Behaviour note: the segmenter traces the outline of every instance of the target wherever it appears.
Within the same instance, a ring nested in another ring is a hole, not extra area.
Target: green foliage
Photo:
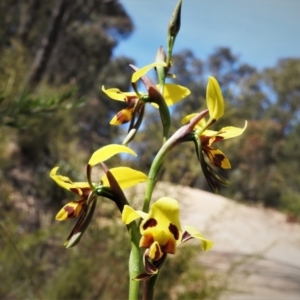
[[[125,57],[111,60],[112,50],[119,40],[127,36],[132,30],[132,23],[121,5],[116,1],[103,2],[89,1],[89,5],[82,7],[80,1],[16,1],[1,1],[0,8],[1,37],[0,64],[0,175],[1,180],[0,225],[0,278],[1,282],[0,299],[57,299],[61,297],[68,299],[84,296],[97,298],[104,293],[109,294],[108,298],[118,298],[118,292],[126,294],[127,286],[118,285],[127,275],[127,265],[119,263],[113,271],[109,269],[120,257],[121,253],[115,253],[109,240],[113,241],[118,234],[112,225],[99,229],[99,225],[105,218],[99,217],[100,221],[93,225],[90,234],[86,236],[88,247],[83,251],[66,251],[63,245],[63,237],[67,237],[70,227],[53,221],[55,214],[70,195],[55,186],[49,178],[49,170],[57,164],[71,177],[80,181],[81,166],[85,165],[88,157],[93,149],[105,143],[112,133],[108,126],[109,112],[114,106],[114,102],[103,102],[99,83],[106,84],[109,74],[120,74],[114,78],[118,86],[127,89],[129,73],[118,72],[130,62]],[[54,6],[63,2],[68,2],[63,21],[59,26],[51,16]],[[43,49],[44,42],[51,37],[49,29],[53,25],[59,29],[58,39],[51,41],[51,51]],[[91,259],[91,252],[100,253],[94,257],[104,264],[102,268]],[[70,281],[70,272],[75,272],[71,275],[84,285],[81,295],[81,288],[76,281]],[[44,50],[45,66],[37,59]],[[108,279],[115,273],[120,274],[117,282]],[[109,264],[105,263],[111,256],[114,261]],[[91,25],[88,29],[83,23]],[[39,78],[32,76],[37,74],[38,69]],[[29,82],[35,77],[34,84]],[[115,286],[107,284],[114,282]]]
[[[4,93],[0,94],[0,98],[1,104],[0,112],[1,126],[9,126],[17,128],[22,129],[29,126],[28,122],[28,118],[37,118],[50,117],[59,110],[67,109],[71,109],[82,105],[84,100],[74,98],[75,92],[77,91],[73,88],[57,96],[34,97],[30,95],[26,94],[22,94],[17,100],[13,99],[9,96],[5,97]]]

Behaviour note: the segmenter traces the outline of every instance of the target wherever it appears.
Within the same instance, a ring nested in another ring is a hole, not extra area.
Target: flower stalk
[[[187,138],[194,129],[195,125],[199,122],[208,114],[208,110],[205,110],[197,114],[191,119],[189,123],[183,126],[176,131],[162,146],[158,152],[153,160],[148,174],[143,209],[144,212],[148,212],[151,199],[153,192],[159,173],[159,171],[166,157],[173,147],[180,143],[188,140]]]
[[[58,174],[58,167],[54,167],[50,173],[50,177],[61,187],[77,195],[77,199],[71,201],[63,206],[56,216],[57,220],[62,221],[77,217],[77,221],[64,245],[69,248],[78,244],[92,220],[97,204],[101,197],[113,201],[116,205],[121,214],[122,221],[127,227],[131,249],[129,257],[129,282],[128,299],[137,300],[140,293],[140,281],[143,281],[143,300],[152,300],[159,275],[167,256],[176,254],[177,246],[192,239],[200,241],[200,250],[205,251],[211,249],[213,243],[192,226],[181,226],[179,204],[177,200],[166,196],[152,202],[152,196],[166,158],[180,143],[193,142],[195,146],[195,153],[209,186],[216,192],[218,184],[227,185],[228,181],[216,172],[214,167],[229,169],[231,165],[225,154],[214,146],[219,141],[241,135],[247,127],[247,121],[243,128],[228,126],[218,131],[209,130],[224,113],[224,101],[218,81],[213,77],[209,77],[206,93],[206,99],[207,109],[200,112],[189,115],[182,119],[183,125],[171,135],[170,131],[172,118],[169,107],[180,101],[190,94],[190,90],[180,85],[166,82],[166,78],[176,76],[169,73],[172,66],[171,60],[175,41],[180,29],[182,0],[179,0],[174,10],[168,26],[167,54],[161,46],[157,52],[155,61],[141,68],[130,65],[133,72],[131,79],[131,84],[133,91],[123,92],[116,88],[108,88],[102,87],[102,91],[111,99],[123,102],[126,106],[111,119],[110,124],[115,125],[130,124],[122,145],[113,144],[102,147],[93,153],[86,166],[86,182],[74,182],[67,177]],[[163,142],[153,159],[147,176],[141,172],[125,166],[110,168],[105,164],[107,160],[117,154],[129,154],[137,157],[136,153],[128,146],[141,128],[145,113],[145,108],[150,105],[157,108],[161,119]],[[137,210],[133,208],[124,193],[124,189],[142,182],[146,182],[142,210]],[[104,174],[100,179],[93,180],[93,169],[96,165],[100,166]],[[154,83],[146,74],[154,68],[157,74],[158,84]],[[145,91],[139,91],[139,82],[143,83]]]

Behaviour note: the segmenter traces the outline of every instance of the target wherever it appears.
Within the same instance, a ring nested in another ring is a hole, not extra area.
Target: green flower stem
[[[163,145],[152,162],[148,176],[146,187],[144,202],[143,209],[144,212],[148,213],[151,199],[153,191],[155,186],[158,173],[166,156],[171,150],[174,147],[181,142],[185,141],[188,135],[193,131],[196,124],[209,113],[207,109],[198,114],[187,124],[178,129]]]
[[[171,124],[171,119],[169,109],[166,103],[164,102],[159,105],[159,110],[162,122],[163,128],[163,143],[167,143],[166,142],[169,137],[169,135]]]
[[[163,96],[165,83],[166,76],[165,67],[159,66],[157,67],[156,68],[156,69],[158,77],[158,82],[160,86],[160,92]]]
[[[171,36],[169,36],[168,39],[167,57],[166,64],[169,65],[171,61],[172,54],[173,48],[175,41],[175,37]]]
[[[139,289],[139,281],[135,281],[134,278],[136,278],[141,272],[141,258],[139,245],[140,235],[137,225],[134,221],[128,225],[127,226],[131,241],[131,250],[129,260],[129,295],[128,299],[131,300],[136,300],[138,299]]]
[[[131,251],[129,259],[129,295],[128,300],[137,300],[139,292],[139,282],[134,280],[141,272],[141,258],[139,244],[140,237],[140,233],[136,222],[131,222],[127,227],[129,233],[131,245]],[[102,162],[102,166],[106,174],[110,184],[111,188],[114,192],[114,196],[116,196],[111,198],[116,202],[121,214],[125,205],[129,205],[128,201],[122,190],[119,185],[115,178],[106,166]]]
[[[167,155],[174,145],[174,141],[170,137],[163,145],[152,162],[150,170],[148,174],[148,178],[146,188],[144,201],[143,210],[144,212],[148,213],[151,199],[153,191],[155,186],[158,173],[162,164],[162,163]]]
[[[160,87],[160,93],[162,96],[159,102],[156,103],[159,105],[159,110],[162,122],[163,128],[163,143],[165,143],[169,137],[170,128],[171,124],[171,118],[169,109],[163,97],[165,84],[166,74],[166,68],[164,67],[157,67],[156,69],[158,77],[158,79]]]

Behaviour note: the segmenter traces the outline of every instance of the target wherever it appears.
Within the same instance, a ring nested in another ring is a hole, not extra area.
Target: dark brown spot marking
[[[128,103],[128,108],[134,108],[135,105],[138,100],[139,99],[135,96],[127,96],[126,100],[124,101]]]
[[[75,211],[73,207],[69,206],[65,206],[64,209],[68,214],[68,218],[72,218],[75,217]]]
[[[91,188],[89,187],[84,187],[86,188],[81,188],[83,198],[87,198],[91,192]]]
[[[217,154],[213,155],[213,164],[218,167],[220,167],[222,163],[223,159],[224,161],[225,156],[222,154]]]
[[[206,135],[201,135],[200,138],[202,146],[204,147],[209,144],[210,137],[204,136]]]
[[[79,188],[75,188],[71,187],[70,190],[72,192],[78,194],[76,195],[80,195],[80,189]]]
[[[224,138],[220,136],[216,136],[213,143],[223,140]]]
[[[179,232],[177,227],[171,223],[170,224],[168,228],[169,230],[173,235],[176,241],[177,240],[179,239]]]
[[[130,119],[130,117],[128,117],[124,111],[126,110],[122,110],[118,112],[116,116],[117,122],[119,122],[119,124],[123,124],[127,123]]]
[[[143,230],[145,230],[150,227],[155,227],[157,225],[157,221],[153,218],[152,218],[148,220],[147,220],[143,226]]]

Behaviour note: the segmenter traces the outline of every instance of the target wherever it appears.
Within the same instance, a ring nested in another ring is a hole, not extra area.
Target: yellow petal
[[[60,168],[58,167],[54,167],[50,172],[50,176],[52,179],[55,175],[56,177],[57,170]]]
[[[135,210],[131,207],[127,205],[125,205],[123,210],[122,213],[122,221],[124,224],[128,224],[135,220],[139,218],[145,218],[149,215],[141,211],[137,211]]]
[[[105,146],[94,152],[90,159],[88,163],[91,166],[93,166],[101,162],[103,162],[115,155],[121,153],[127,153],[137,156],[135,152],[129,148],[125,146],[116,144],[113,144]]]
[[[80,189],[89,188],[90,188],[90,186],[88,182],[75,182],[73,183],[75,187],[76,185],[76,188]]]
[[[128,122],[132,119],[133,112],[133,108],[127,108],[123,109],[119,112],[111,119],[110,124],[113,125],[119,125],[124,124]]]
[[[224,139],[227,139],[235,137],[240,135],[244,132],[247,127],[247,121],[245,121],[245,126],[243,128],[239,128],[231,126],[225,127],[220,130],[216,135],[216,136],[221,137]],[[205,132],[206,134],[206,131]]]
[[[118,167],[114,168],[111,168],[110,171],[113,175],[119,184],[122,189],[125,189],[133,186],[138,184],[139,183],[147,181],[147,175],[141,172],[128,167]],[[110,186],[106,175],[105,174],[101,181],[104,186]]]
[[[221,132],[219,131],[217,131],[206,129],[208,130],[206,130],[200,135],[203,136],[210,137],[219,136],[217,135]]]
[[[207,127],[207,120],[206,122],[205,118],[204,118],[200,120],[195,127],[196,130],[201,130]]]
[[[60,210],[56,216],[56,220],[61,221],[66,220],[72,218],[78,217],[81,211],[82,211],[83,205],[85,203],[81,202],[72,201],[67,204]]]
[[[197,115],[198,115],[198,113],[194,113],[189,115],[188,115],[183,118],[182,117],[181,123],[183,124],[187,124],[191,119]]]
[[[156,201],[151,207],[148,217],[144,219],[140,227],[141,233],[144,237],[145,240],[150,240],[152,239],[157,242],[162,246],[169,244],[175,247],[176,241],[180,239],[181,233],[181,227],[179,219],[179,206],[177,200],[168,197],[164,197]],[[170,253],[174,253],[175,249],[169,249],[168,252]],[[147,241],[144,242],[147,243]]]
[[[120,101],[126,101],[127,96],[132,97],[136,96],[135,92],[125,92],[125,93],[120,91],[119,89],[115,88],[105,89],[104,85],[103,87],[102,85],[102,90],[106,95],[112,99]]]
[[[185,229],[192,237],[197,239],[200,240],[203,250],[206,251],[211,249],[214,243],[210,240],[204,237],[195,227],[189,226],[185,226]]]
[[[231,165],[229,161],[225,155],[221,150],[212,148],[210,147],[205,147],[207,148],[203,148],[203,149],[207,155],[212,165],[223,168],[224,169],[230,169],[231,167]]]
[[[190,94],[190,90],[187,88],[176,84],[172,84],[166,83],[164,87],[164,94],[163,96],[168,106],[170,106],[178,102]],[[159,89],[161,85],[157,85],[158,90]]]
[[[76,189],[77,191],[77,194],[81,195],[81,191],[80,190],[68,177],[60,175],[56,175],[57,171],[59,168],[60,167],[56,167],[52,169],[50,173],[50,177],[60,186],[65,189],[69,190],[69,192],[72,188],[72,191],[76,193],[76,191],[73,190]]]
[[[165,66],[166,68],[167,64],[165,62],[159,61],[161,62],[155,62],[144,67],[140,69],[133,73],[132,77],[131,82],[136,82],[143,76],[151,69],[157,66]]]
[[[178,201],[174,199],[167,197],[163,197],[158,200],[152,204],[149,214],[149,218],[154,217],[161,222],[161,225],[165,225],[168,227],[170,223],[171,223],[181,229],[179,218],[179,208]]]
[[[207,87],[206,97],[207,105],[209,112],[211,121],[212,120],[218,120],[224,113],[224,100],[222,94],[221,89],[216,79],[215,78],[210,76],[209,79]]]
[[[195,129],[202,129],[206,127],[207,123],[205,119],[206,118],[202,118],[197,124],[195,127]],[[186,124],[193,118],[198,115],[198,113],[194,113],[192,114],[191,114],[183,118],[181,121],[182,124]]]

